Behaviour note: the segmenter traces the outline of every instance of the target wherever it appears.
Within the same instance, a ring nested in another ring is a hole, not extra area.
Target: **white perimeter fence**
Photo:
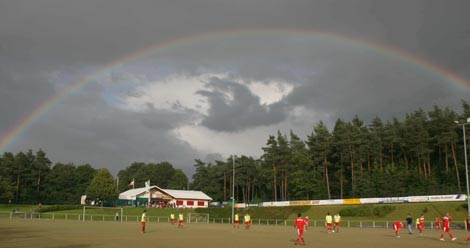
[[[87,214],[84,216],[83,214],[49,213],[33,213],[0,211],[0,219],[21,220],[54,220],[77,221],[100,221],[123,222],[140,222],[140,216],[126,215],[120,216],[117,220],[115,215],[91,214]],[[343,220],[341,223],[341,228],[393,228],[394,221],[357,220]],[[291,227],[293,226],[294,219],[251,219],[252,225],[268,226]],[[209,218],[209,221],[205,220],[198,222],[198,220],[191,220],[191,224],[205,224],[210,223],[227,224],[231,224],[231,218]],[[147,222],[154,223],[170,223],[170,218],[165,216],[147,216]],[[311,227],[321,227],[325,226],[325,220],[310,220],[309,225]],[[458,229],[465,229],[465,221],[453,221],[451,228]],[[424,225],[426,229],[435,229],[434,221],[430,221]],[[404,229],[406,229],[406,221],[401,222],[405,224]],[[415,222],[412,229],[416,228]],[[240,225],[243,225],[242,220]]]

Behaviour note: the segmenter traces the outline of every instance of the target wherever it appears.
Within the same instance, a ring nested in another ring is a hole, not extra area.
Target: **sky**
[[[96,168],[107,168],[115,175],[133,162],[156,163],[167,161],[190,176],[194,173],[194,159],[205,161],[224,160],[232,154],[260,157],[269,135],[292,132],[304,139],[312,133],[314,124],[323,121],[331,129],[337,119],[350,120],[356,115],[367,122],[376,116],[385,121],[395,117],[403,119],[405,114],[420,109],[429,110],[435,105],[461,111],[461,100],[470,101],[470,1],[464,0],[308,0],[200,0],[196,1],[92,0],[69,1],[57,0],[0,0],[0,152],[16,152],[42,149],[54,163],[89,164]]]

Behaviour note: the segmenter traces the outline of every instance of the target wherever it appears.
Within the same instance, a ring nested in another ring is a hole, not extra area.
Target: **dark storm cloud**
[[[203,119],[201,124],[211,129],[218,131],[223,131],[232,132],[259,126],[266,126],[284,121],[287,116],[287,106],[282,103],[275,103],[268,105],[261,105],[259,97],[253,95],[251,91],[245,86],[235,82],[213,77],[208,84],[212,91],[200,91],[197,93],[208,98],[210,105],[209,113],[207,117]],[[231,95],[229,99],[227,95]]]
[[[165,131],[174,129],[182,124],[185,124],[189,122],[193,119],[195,119],[190,116],[195,113],[187,112],[181,113],[177,113],[166,111],[159,111],[155,109],[153,111],[145,113],[140,114],[136,114],[135,118],[141,120],[141,123],[146,127],[150,129],[154,129],[165,130]]]
[[[200,155],[188,145],[175,139],[169,132],[186,118],[181,114],[173,115],[169,113],[153,111],[149,114],[135,113],[118,109],[110,106],[99,97],[101,91],[100,86],[89,84],[81,91],[65,99],[61,103],[54,106],[45,118],[40,118],[35,125],[34,130],[27,131],[28,139],[19,142],[19,146],[25,146],[31,149],[43,149],[56,161],[83,163],[91,163],[97,167],[107,167],[114,173],[134,162],[150,162],[171,161],[177,167],[188,173],[192,173],[192,160]],[[174,156],[175,151],[181,154],[178,158]]]
[[[0,138],[40,104],[58,92],[58,87],[69,85],[84,71],[101,66],[142,48],[176,39],[205,33],[247,28],[259,29],[270,28],[301,29],[338,33],[377,43],[383,43],[420,57],[470,80],[470,14],[470,1],[464,0],[394,0],[322,0],[306,1],[266,0],[214,1],[87,0],[73,1],[52,0],[0,1],[0,111]],[[290,40],[249,39],[241,40],[236,37],[229,43],[207,44],[207,49],[199,49],[189,46],[160,57],[177,60],[148,69],[159,75],[148,74],[143,76],[116,72],[110,80],[118,84],[138,82],[163,77],[175,71],[198,75],[202,71],[226,73],[237,79],[260,82],[279,79],[290,83],[295,87],[289,96],[275,104],[265,105],[244,86],[229,79],[214,79],[211,83],[213,91],[200,91],[211,103],[208,115],[201,123],[208,128],[222,132],[235,132],[261,126],[275,125],[286,120],[292,108],[300,106],[332,119],[347,118],[356,114],[363,118],[395,116],[434,104],[457,107],[461,98],[468,98],[468,92],[454,86],[449,81],[415,68],[410,64],[392,63],[360,53],[352,52],[350,48],[331,46],[296,47],[294,34]],[[55,106],[28,130],[25,138],[16,140],[13,149],[20,150],[43,148],[54,161],[84,163],[111,168],[115,172],[133,161],[169,161],[186,172],[192,172],[192,160],[200,156],[193,147],[174,137],[172,127],[194,122],[195,114],[179,106],[174,106],[180,113],[158,112],[158,106],[148,105],[149,113],[134,113],[111,106],[105,94],[113,94],[95,84],[91,84]],[[228,102],[223,96],[229,93],[235,97]],[[309,125],[316,120],[303,120]],[[128,89],[116,87],[115,91]]]
[[[303,106],[330,115],[329,123],[334,122],[336,118],[350,119],[357,115],[366,120],[371,120],[375,115],[389,120],[394,117],[403,118],[404,114],[419,108],[430,109],[433,105],[448,106],[458,110],[461,99],[468,97],[468,92],[458,90],[454,82],[423,70],[416,70],[414,64],[395,61],[385,58],[366,59],[363,57],[352,56],[352,57],[342,57],[340,61],[333,61],[331,66],[317,75],[311,77],[304,85],[294,88],[286,100],[290,104],[296,106]]]
[[[411,52],[456,71],[461,74],[468,76],[469,56],[452,56],[456,54],[465,54],[469,47],[469,18],[467,14],[470,3],[465,0],[442,1],[438,0],[426,0],[414,1],[402,0],[390,1],[362,0],[282,1],[278,0],[222,1],[205,0],[197,1],[153,1],[97,0],[70,1],[50,0],[28,1],[2,1],[0,11],[0,31],[2,35],[0,46],[2,53],[27,62],[64,64],[90,63],[101,64],[111,61],[137,49],[161,42],[205,32],[227,30],[237,28],[285,28],[314,29],[322,31],[341,33],[388,44]]]
[[[2,113],[2,118],[0,122],[0,130],[4,130],[0,134],[7,132],[7,130],[12,128],[16,125],[18,121],[26,116],[46,99],[52,96],[55,92],[54,88],[48,82],[48,75],[44,75],[39,71],[34,70],[34,68],[24,68],[18,69],[11,66],[1,59],[0,60],[0,113]]]

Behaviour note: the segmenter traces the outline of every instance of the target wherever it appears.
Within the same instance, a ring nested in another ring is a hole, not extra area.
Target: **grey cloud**
[[[322,113],[327,113],[333,120],[337,118],[349,119],[358,114],[362,118],[369,120],[375,116],[379,116],[386,119],[394,117],[402,118],[405,113],[421,108],[429,109],[435,104],[447,106],[458,109],[460,99],[468,98],[466,91],[459,91],[453,82],[421,69],[416,69],[412,63],[404,63],[386,58],[380,58],[368,59],[364,57],[353,56],[349,58],[343,58],[339,61],[332,62],[330,67],[320,74],[310,78],[310,82],[295,88],[285,101],[295,106],[304,106]]]
[[[266,126],[278,123],[284,120],[287,116],[288,107],[281,102],[268,105],[261,105],[259,97],[255,96],[247,87],[238,83],[214,77],[208,83],[214,91],[200,91],[197,93],[208,98],[210,105],[209,113],[207,117],[203,119],[202,124],[210,129],[218,131],[223,131],[232,132],[262,125]],[[227,100],[226,94],[233,94],[233,99]]]
[[[184,119],[184,115],[173,115],[169,113],[158,113],[144,114],[125,111],[111,107],[99,97],[100,86],[95,85],[87,85],[82,91],[66,99],[52,108],[45,118],[40,119],[33,129],[27,131],[28,139],[18,141],[17,147],[32,149],[43,148],[54,161],[59,162],[89,163],[97,167],[108,167],[114,174],[134,161],[151,162],[170,161],[175,167],[183,169],[186,173],[191,174],[193,169],[192,164],[193,159],[199,156],[197,151],[193,149],[190,145],[175,138],[171,132],[176,124]],[[175,152],[180,156],[174,156]]]
[[[198,114],[191,111],[179,113],[170,112],[165,110],[159,110],[153,109],[155,110],[145,113],[135,114],[135,118],[142,121],[140,122],[146,127],[150,129],[171,130],[179,126],[189,123],[193,122],[198,116]]]
[[[0,130],[7,130],[17,125],[18,120],[23,118],[28,115],[31,111],[35,109],[46,99],[54,95],[55,91],[51,84],[48,82],[48,78],[39,71],[33,70],[32,71],[28,68],[16,69],[7,65],[0,58],[0,113],[2,113],[2,119],[0,122]]]
[[[138,0],[130,2],[123,0],[101,0],[65,1],[55,0],[19,1],[3,1],[0,11],[1,54],[30,63],[70,64],[88,63],[103,64],[142,48],[158,43],[202,33],[251,27],[261,29],[268,28],[309,29],[355,36],[363,39],[386,44],[411,52],[431,61],[445,64],[443,66],[468,78],[469,56],[452,56],[467,52],[470,45],[468,24],[470,19],[466,12],[470,7],[470,3],[465,0],[442,1],[438,0],[419,0],[413,1],[403,0],[387,1],[365,0],[326,0],[304,1],[260,0],[250,1],[221,1],[203,0],[195,2],[187,1],[154,1]]]
[[[470,2],[466,0],[402,0],[388,1],[366,0],[325,0],[303,1],[269,0],[213,1],[82,0],[78,1],[44,0],[33,1],[16,0],[0,2],[0,110],[3,117],[0,123],[0,138],[40,104],[74,81],[85,72],[117,60],[131,53],[155,44],[169,44],[176,39],[181,39],[177,46],[166,46],[155,54],[129,61],[134,70],[127,73],[127,66],[118,67],[100,83],[101,77],[62,100],[34,123],[8,150],[14,151],[43,148],[54,161],[84,163],[111,168],[114,173],[134,161],[169,161],[186,172],[192,172],[192,160],[201,156],[195,147],[177,139],[171,131],[173,127],[192,123],[200,116],[174,103],[175,113],[162,112],[150,104],[148,113],[133,113],[111,106],[105,94],[133,94],[128,84],[158,80],[172,74],[227,73],[229,78],[211,80],[212,90],[198,92],[209,100],[211,108],[201,123],[208,128],[222,132],[237,132],[263,126],[292,128],[291,110],[298,106],[306,108],[309,114],[296,117],[295,128],[308,129],[318,116],[347,119],[358,113],[360,118],[398,116],[421,107],[425,108],[438,104],[459,109],[460,99],[468,99],[468,89],[459,88],[449,81],[411,63],[404,63],[396,57],[389,60],[359,45],[353,46],[346,41],[327,39],[323,42],[299,39],[304,29],[343,34],[345,40],[351,37],[400,49],[455,73],[470,81],[470,14]],[[293,84],[295,89],[289,96],[275,104],[263,105],[245,86],[235,83],[235,79],[260,82],[279,79]],[[262,31],[270,28],[297,32],[286,32],[282,37],[264,36]],[[226,32],[224,38],[190,39],[184,37],[206,37],[208,32]],[[222,95],[229,92],[235,95],[234,101],[226,102]],[[243,32],[246,28],[260,31],[260,37],[253,31],[250,36]],[[60,76],[52,79],[51,72]]]

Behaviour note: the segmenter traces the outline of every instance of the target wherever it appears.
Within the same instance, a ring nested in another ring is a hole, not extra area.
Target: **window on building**
[[[203,201],[198,201],[197,205],[200,206],[205,206],[205,202]]]
[[[189,206],[193,206],[194,205],[194,201],[187,201],[187,205]]]
[[[183,205],[183,200],[177,200],[176,203],[176,205]]]

